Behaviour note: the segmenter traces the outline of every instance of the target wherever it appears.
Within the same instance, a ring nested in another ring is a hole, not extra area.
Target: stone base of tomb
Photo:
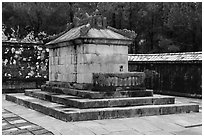
[[[82,83],[70,82],[52,81],[48,81],[46,84],[47,87],[54,87],[65,88],[83,90],[88,90],[100,92],[109,92],[129,90],[145,90],[145,83],[144,85],[145,74],[142,72],[130,72],[126,73],[93,73],[92,76],[92,83]]]
[[[121,98],[99,99],[90,99],[82,98],[78,96],[74,95],[68,95],[50,92],[44,91],[39,90],[41,89],[31,89],[26,91],[25,93],[9,94],[6,95],[6,100],[14,102],[21,105],[40,112],[58,119],[65,121],[78,121],[95,120],[106,119],[121,118],[136,117],[158,115],[164,115],[182,113],[199,112],[199,105],[191,103],[192,104],[175,104],[175,98],[171,96],[164,96],[156,95],[148,97],[131,97]]]
[[[44,85],[42,88],[43,91],[45,91],[53,93],[64,94],[69,95],[73,95],[84,98],[95,99],[115,98],[135,97],[142,97],[153,96],[153,91],[151,90],[140,89],[136,90],[126,90],[110,91],[106,92],[108,91],[101,92],[103,91],[98,92],[100,91],[83,90],[76,89],[72,88],[65,88],[56,86]]]

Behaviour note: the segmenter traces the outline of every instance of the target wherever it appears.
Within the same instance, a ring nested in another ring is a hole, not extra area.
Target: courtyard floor
[[[118,119],[93,120],[91,121],[69,122],[65,122],[43,114],[39,112],[30,109],[16,104],[5,100],[5,96],[3,93],[2,98],[2,135],[9,134],[42,135],[95,135],[202,135],[202,99],[196,99],[180,97],[176,97],[176,103],[192,103],[199,104],[199,113],[174,114],[170,115],[149,116],[143,117],[126,118]]]

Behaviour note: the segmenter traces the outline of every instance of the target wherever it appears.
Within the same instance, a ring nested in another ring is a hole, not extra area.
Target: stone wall
[[[49,73],[49,81],[53,81],[76,82],[76,56],[74,48],[74,46],[70,46],[68,45],[65,47],[59,47],[50,49],[49,56],[49,61],[50,66]]]
[[[83,44],[77,46],[77,83],[92,83],[92,73],[120,73],[128,72],[128,46],[111,45],[93,44]]]
[[[51,48],[49,54],[49,62],[50,66],[49,73],[49,81],[75,82],[80,83],[92,83],[92,73],[124,73],[128,72],[128,46],[111,45],[93,44],[82,44],[76,45],[76,47],[73,45],[68,45],[68,44],[64,47],[63,47],[58,44],[59,45],[55,48]]]

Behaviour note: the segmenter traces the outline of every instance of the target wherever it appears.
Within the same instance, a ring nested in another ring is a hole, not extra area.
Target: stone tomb
[[[143,72],[128,72],[128,46],[132,44],[132,39],[124,36],[125,35],[129,36],[130,34],[134,35],[134,33],[129,31],[125,31],[117,30],[113,28],[104,26],[100,26],[88,23],[88,24],[76,27],[70,30],[61,36],[47,44],[49,48],[49,81],[47,85],[53,87],[52,83],[54,82],[59,87],[65,87],[73,89],[84,89],[93,91],[112,92],[120,90],[132,90],[130,89],[139,90],[144,90],[144,96],[151,95],[152,97],[152,93],[148,92],[150,94],[145,94],[145,90],[144,81],[145,76]]]
[[[141,116],[160,115],[180,113],[199,112],[199,106],[195,104],[175,104],[175,98],[168,96],[153,95],[153,92],[145,89],[144,80],[146,75],[142,72],[128,72],[128,46],[133,43],[131,37],[135,34],[129,31],[122,31],[106,26],[105,19],[100,16],[94,16],[86,24],[77,26],[65,32],[57,38],[46,45],[49,47],[49,81],[40,89],[25,90],[25,94],[10,94],[6,95],[6,99],[17,103],[62,120],[67,121],[93,120],[100,119],[119,118]]]

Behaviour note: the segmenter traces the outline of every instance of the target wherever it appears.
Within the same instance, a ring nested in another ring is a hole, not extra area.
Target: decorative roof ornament
[[[136,33],[133,31],[128,30],[126,29],[122,29],[124,30],[114,28],[109,26],[107,26],[107,18],[102,16],[97,8],[96,11],[91,15],[90,15],[87,13],[83,14],[79,13],[79,17],[78,18],[76,14],[73,21],[73,24],[67,24],[67,29],[63,32],[59,34],[51,41],[46,44],[48,45],[55,44],[57,43],[74,40],[80,38],[86,39],[89,38],[100,39],[98,38],[112,39],[116,39],[128,42],[126,41],[132,42],[132,40],[136,37]]]
[[[92,28],[102,29],[107,28],[107,18],[102,16],[97,8],[96,10],[91,16],[87,13],[85,13],[85,14],[82,18],[82,19],[79,18],[75,16],[74,18],[73,25],[74,23],[74,27],[78,27],[84,25],[89,24],[91,25],[91,29]]]

